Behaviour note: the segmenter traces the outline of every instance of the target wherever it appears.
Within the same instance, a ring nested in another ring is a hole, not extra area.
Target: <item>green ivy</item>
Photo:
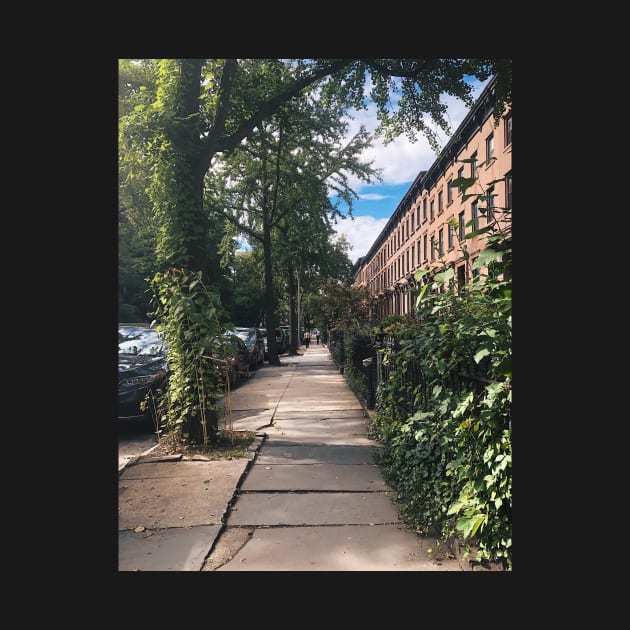
[[[213,342],[222,330],[217,315],[219,299],[203,285],[201,272],[195,273],[182,269],[172,268],[165,272],[156,274],[151,281],[157,328],[162,331],[168,344],[168,357],[170,376],[166,396],[161,400],[159,430],[177,440],[207,447],[216,441],[218,429],[217,399],[220,391],[218,374],[215,362],[211,360]]]
[[[418,294],[415,324],[400,316],[391,316],[382,322],[383,331],[396,336],[401,341],[379,351],[389,378],[378,385],[375,413],[370,423],[369,436],[383,442],[378,462],[388,483],[395,489],[402,514],[419,531],[437,533],[444,541],[454,538],[463,542],[471,560],[482,562],[499,562],[508,570],[512,570],[512,445],[511,406],[512,402],[511,223],[509,213],[505,212],[502,219],[472,234],[488,233],[488,245],[472,268],[481,270],[487,267],[487,274],[480,274],[468,285],[456,290],[452,266],[437,272],[416,271],[416,281],[422,284]]]

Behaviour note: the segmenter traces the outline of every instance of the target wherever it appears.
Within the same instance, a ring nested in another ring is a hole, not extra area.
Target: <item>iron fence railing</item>
[[[383,362],[384,352],[398,349],[400,340],[393,336],[382,333],[369,336],[356,335],[347,331],[328,331],[328,347],[333,359],[347,379],[351,387],[367,409],[374,409],[376,404],[376,394],[379,384],[387,382],[393,377],[392,371],[396,369],[391,362]],[[452,392],[472,391],[475,396],[482,394],[486,385],[495,382],[487,377],[488,360],[479,363],[463,364],[449,374],[446,385]],[[416,396],[416,400],[427,401],[421,357],[407,362],[404,372],[398,372],[395,377],[418,393],[420,387],[421,397]]]

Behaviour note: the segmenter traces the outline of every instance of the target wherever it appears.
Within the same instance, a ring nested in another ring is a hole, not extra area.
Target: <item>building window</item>
[[[405,227],[404,222],[401,227],[401,245],[405,240]]]
[[[453,249],[454,245],[454,230],[452,225],[448,224],[447,228],[447,232],[448,248],[449,250]]]
[[[434,200],[431,200],[430,203],[430,221],[433,222],[434,220],[435,215],[434,210]]]
[[[416,221],[419,228],[421,224],[420,208],[420,204],[418,204],[416,212]]]
[[[457,178],[464,178],[464,166],[463,166],[458,169]],[[463,187],[458,187],[459,189],[460,194],[462,194],[463,189],[461,188]]]
[[[411,215],[411,232],[409,233],[413,234],[415,230],[415,215],[413,212]]]
[[[478,210],[478,201],[474,201],[471,205],[472,213],[472,227],[473,231],[477,231],[479,229]]]
[[[431,259],[432,261],[436,259],[435,258],[436,244],[435,239],[432,235],[431,240]]]
[[[496,204],[496,196],[494,192],[494,186],[488,189],[486,196],[487,201],[486,216],[487,223],[490,223],[494,218],[494,208]]]
[[[423,200],[423,220],[426,221],[427,217],[427,200],[426,196]]]
[[[489,161],[493,158],[494,154],[494,134],[490,134],[486,139],[486,160]]]
[[[476,178],[477,176],[477,152],[476,152],[471,155],[470,169],[470,177],[472,178]]]
[[[512,115],[511,113],[506,116],[504,120],[505,140],[505,147],[511,145],[512,141]]]
[[[438,194],[438,215],[442,213],[443,211],[443,192],[441,189]]]
[[[412,245],[411,248],[411,267],[412,269],[415,268],[415,245]]]
[[[409,272],[411,270],[409,256],[409,250],[407,250],[406,255],[406,268],[405,273]]]
[[[449,205],[453,200],[453,196],[451,184],[452,182],[452,178],[448,180],[447,187],[447,205]]]
[[[443,228],[441,228],[438,233],[438,252],[440,256],[444,256],[444,243],[443,232]]]
[[[459,233],[458,235],[460,242],[463,242],[465,237],[465,228],[464,211],[461,211],[458,216],[458,225]]]
[[[460,294],[463,290],[465,286],[465,265],[460,265],[457,269],[457,279],[458,291]]]
[[[426,233],[423,237],[423,242],[424,260],[426,263],[428,255],[427,252],[427,245],[428,247],[427,239],[427,235]]]
[[[511,172],[506,175],[506,205],[507,209],[512,209],[512,174]]]

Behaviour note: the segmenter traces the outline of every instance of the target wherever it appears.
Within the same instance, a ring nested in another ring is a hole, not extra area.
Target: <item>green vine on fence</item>
[[[419,284],[416,317],[392,316],[380,323],[385,333],[395,335],[400,343],[381,349],[383,364],[388,370],[388,380],[379,384],[376,395],[376,410],[370,424],[370,436],[383,442],[379,462],[385,477],[396,491],[402,514],[418,531],[440,535],[441,539],[463,541],[468,557],[475,561],[500,563],[507,570],[512,570],[512,409],[511,214],[508,210],[483,206],[486,194],[476,195],[482,205],[481,212],[489,217],[486,227],[469,233],[466,238],[482,234],[487,235],[487,246],[470,269],[478,272],[464,288],[455,286],[453,267],[415,272]],[[465,243],[460,243],[464,258],[468,261]]]

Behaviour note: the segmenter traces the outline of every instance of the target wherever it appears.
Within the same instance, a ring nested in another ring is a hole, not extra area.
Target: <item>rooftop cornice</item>
[[[354,267],[355,274],[360,269],[364,261],[369,262],[395,227],[401,215],[406,212],[405,203],[409,203],[409,208],[423,189],[430,189],[433,184],[437,182],[446,169],[447,164],[454,160],[463,148],[470,140],[478,129],[492,113],[494,107],[496,78],[493,77],[475,102],[468,113],[438,157],[427,171],[420,171],[374,242],[366,255],[358,259]]]

